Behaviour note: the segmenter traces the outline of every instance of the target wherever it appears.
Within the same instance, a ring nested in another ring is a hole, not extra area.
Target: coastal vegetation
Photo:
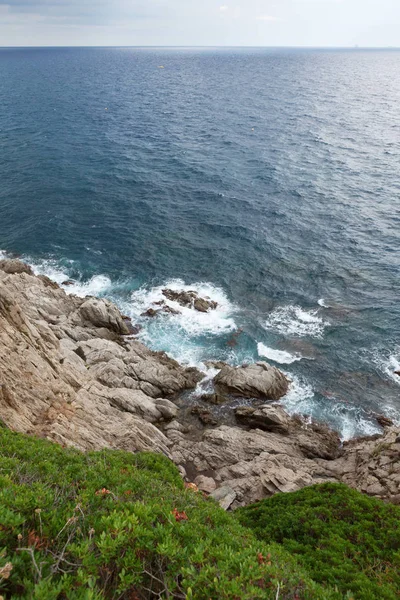
[[[336,587],[344,593],[350,590],[356,600],[397,600],[400,596],[400,507],[367,496],[342,484],[329,483],[310,487],[288,494],[280,494],[239,510],[236,514],[243,525],[250,527],[260,540],[277,542],[298,559],[316,581]]]
[[[232,515],[224,511],[212,500],[185,486],[176,467],[163,455],[106,450],[84,454],[41,439],[36,439],[0,428],[0,594],[4,599],[73,600],[125,599],[135,600],[164,598],[214,600],[230,599],[333,600],[343,596],[315,583],[282,546],[260,541]]]

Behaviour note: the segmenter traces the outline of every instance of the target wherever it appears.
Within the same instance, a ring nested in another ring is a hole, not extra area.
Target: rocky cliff
[[[177,464],[188,481],[193,481],[207,493],[211,493],[226,507],[235,507],[273,494],[278,491],[292,491],[304,486],[325,481],[343,481],[369,494],[400,503],[400,429],[388,426],[382,435],[352,441],[342,446],[337,434],[322,424],[310,424],[298,417],[289,417],[275,401],[286,392],[288,381],[276,368],[264,363],[235,368],[223,365],[215,379],[215,397],[223,403],[225,394],[258,399],[257,403],[236,408],[236,425],[202,426],[187,422],[182,402],[175,403],[185,391],[195,388],[203,376],[197,369],[183,367],[165,354],[151,351],[132,336],[132,326],[111,302],[91,297],[81,298],[70,295],[46,277],[34,275],[29,266],[14,260],[0,261],[0,419],[11,429],[51,439],[63,445],[89,450],[110,447],[132,451],[147,450],[164,453]]]

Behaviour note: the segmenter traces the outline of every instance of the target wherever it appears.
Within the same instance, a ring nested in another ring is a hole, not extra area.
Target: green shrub
[[[85,454],[0,428],[0,593],[5,599],[66,600],[134,600],[167,598],[210,600],[255,600],[259,598],[284,600],[339,599],[342,595],[316,585],[284,549],[258,541],[251,531],[241,526],[233,516],[226,513],[214,502],[191,490],[186,490],[175,466],[165,457],[148,453],[133,454],[107,450]]]
[[[356,600],[395,600],[400,598],[400,508],[364,495],[341,484],[324,484],[305,488],[292,494],[279,494],[269,499],[239,510],[236,514],[242,524],[252,529],[260,540],[276,541],[294,555],[316,581],[333,586],[344,592],[350,589]]]

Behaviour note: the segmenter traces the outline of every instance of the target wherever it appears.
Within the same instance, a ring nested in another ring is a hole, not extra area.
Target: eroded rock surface
[[[47,437],[66,445],[73,445],[83,449],[98,449],[104,447],[121,448],[134,451],[142,449],[159,451],[169,455],[171,443],[154,424],[175,418],[179,408],[170,400],[181,391],[195,387],[202,375],[195,369],[185,369],[165,354],[152,352],[136,340],[125,340],[121,335],[128,333],[123,317],[113,304],[104,300],[69,296],[55,284],[49,285],[43,278],[34,276],[28,268],[19,267],[16,261],[1,261],[0,266],[0,417],[5,424],[15,430]]]
[[[276,404],[242,406],[236,410],[237,425],[216,425],[210,412],[209,426],[202,428],[184,422],[175,400],[185,390],[193,389],[203,376],[197,369],[183,367],[162,352],[154,352],[127,336],[127,322],[115,306],[106,300],[71,296],[46,277],[33,275],[31,269],[14,260],[0,262],[0,419],[11,429],[48,438],[61,444],[87,450],[109,447],[131,451],[150,450],[163,453],[172,458],[189,481],[197,481],[204,492],[211,493],[226,508],[233,508],[281,492],[292,491],[311,484],[326,481],[342,481],[368,494],[400,503],[400,429],[386,423],[383,435],[351,441],[341,446],[338,435],[324,425],[289,416]],[[277,399],[287,391],[289,382],[279,370],[263,362],[236,368],[220,363],[220,373],[215,378],[216,394],[233,394],[246,398]]]

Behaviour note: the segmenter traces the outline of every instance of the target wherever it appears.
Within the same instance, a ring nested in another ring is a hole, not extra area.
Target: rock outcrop
[[[208,310],[217,308],[218,304],[214,301],[208,298],[204,298],[200,297],[196,291],[177,291],[169,289],[164,289],[162,292],[165,297],[170,300],[179,303],[181,306],[193,308],[200,312],[207,312]]]
[[[193,388],[202,376],[196,369],[185,369],[165,354],[153,352],[137,341],[123,338],[128,332],[121,314],[113,304],[104,300],[69,296],[56,285],[49,285],[42,278],[33,276],[29,268],[18,267],[17,261],[5,261],[0,264],[0,419],[13,430],[47,437],[64,445],[71,445],[84,449],[96,449],[110,447],[132,450],[153,450],[170,455],[171,442],[154,424],[174,418],[179,410],[170,399],[183,390]]]
[[[259,398],[265,400],[278,400],[287,393],[289,385],[289,381],[281,371],[265,362],[258,362],[258,363],[234,367],[229,365],[223,366],[219,373],[215,376],[214,381],[215,386],[218,392],[222,394],[226,393],[247,398]]]
[[[384,420],[385,429],[381,436],[353,440],[341,446],[338,435],[326,426],[288,415],[277,404],[245,405],[236,409],[237,424],[216,426],[212,405],[193,407],[206,426],[193,425],[194,417],[185,422],[186,410],[181,411],[175,402],[181,393],[194,388],[203,376],[197,369],[183,367],[162,352],[153,352],[131,336],[127,320],[112,303],[102,299],[69,295],[55,283],[43,276],[34,276],[30,268],[19,261],[0,261],[0,418],[6,426],[18,431],[45,437],[66,446],[74,446],[84,450],[119,448],[130,451],[147,450],[164,453],[175,461],[188,481],[195,481],[202,493],[210,493],[226,508],[233,508],[274,494],[325,481],[343,481],[370,495],[400,503],[400,430]],[[221,363],[213,363],[221,372],[215,377],[216,397],[212,393],[208,402],[220,402],[220,395],[232,394],[248,399],[276,400],[287,392],[289,381],[279,370],[263,362],[237,368]]]

